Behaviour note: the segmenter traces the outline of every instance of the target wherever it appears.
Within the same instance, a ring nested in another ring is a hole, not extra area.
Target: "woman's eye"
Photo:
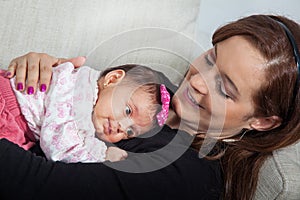
[[[206,64],[212,67],[213,66],[214,66],[213,60],[212,62],[207,54],[206,56],[205,54],[205,58],[204,56]]]
[[[222,81],[220,80],[218,80],[217,83],[218,88],[217,89],[221,95],[225,97],[226,98],[231,98],[226,91],[226,88],[225,90],[224,85]]]
[[[211,50],[210,52],[209,50],[205,56],[205,58],[206,64],[212,67],[216,64],[216,59],[214,54],[214,50]]]
[[[134,133],[132,129],[133,128],[128,128],[126,131],[128,137],[130,137],[134,135]]]
[[[125,114],[128,116],[132,114],[132,112],[131,108],[127,105],[125,108]]]

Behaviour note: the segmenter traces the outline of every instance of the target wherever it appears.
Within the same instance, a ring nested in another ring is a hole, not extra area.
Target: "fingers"
[[[13,59],[9,65],[8,69],[6,73],[6,77],[11,78],[15,75],[16,77],[16,86],[17,90],[22,91],[26,90],[27,94],[34,94],[38,89],[43,92],[47,91],[51,79],[52,73],[52,66],[57,64],[58,59],[47,54],[30,52],[22,56]],[[37,89],[38,83],[40,87]]]
[[[66,62],[68,62],[68,60],[64,58],[57,58],[56,62],[52,65],[55,66],[56,66]]]
[[[71,62],[76,67],[82,66],[85,62],[86,58],[84,57],[77,57],[69,59],[60,58],[56,58],[44,53],[37,53],[31,52],[27,54],[16,58],[11,61],[5,74],[6,77],[9,78],[16,76],[16,86],[17,90],[22,91],[26,90],[27,94],[34,94],[38,89],[42,92],[46,92],[48,90],[51,79],[52,73],[52,67],[56,66],[62,63]],[[39,88],[36,87],[39,85]]]
[[[5,75],[7,78],[10,78],[14,76],[15,74],[16,69],[17,65],[15,61],[13,60],[12,60],[9,65]]]
[[[63,63],[67,62],[71,62],[74,66],[76,68],[80,67],[81,66],[85,63],[86,59],[87,58],[83,56],[79,56],[77,57],[76,57],[68,59],[62,58],[58,58],[56,62],[53,66],[56,66]]]
[[[77,57],[65,60],[65,62],[70,62],[75,66],[73,67],[77,67],[76,68],[81,66],[85,63],[86,59],[86,57],[82,56],[78,56],[80,57]]]
[[[26,88],[27,94],[31,94],[35,93],[36,90],[39,77],[39,70],[38,70],[40,63],[40,59],[34,55],[29,55],[27,58],[27,79]],[[17,74],[17,79],[19,78]],[[26,60],[25,58],[24,60]]]
[[[15,73],[16,77],[16,86],[17,90],[22,91],[24,91],[25,87],[25,83],[27,71],[27,63],[26,59],[23,58],[25,57],[20,57],[15,61],[16,63],[16,69]]]
[[[53,60],[45,59],[41,59],[39,65],[39,79],[40,83],[39,85],[39,89],[41,92],[45,92],[48,91],[48,90],[52,75],[52,67],[59,61],[57,60],[59,59],[53,58]],[[56,59],[56,61],[54,60]],[[53,64],[54,62],[55,64]]]

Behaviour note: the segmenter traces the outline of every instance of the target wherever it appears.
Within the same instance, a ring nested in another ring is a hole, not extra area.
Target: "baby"
[[[161,73],[144,66],[131,64],[114,67],[101,72],[86,66],[75,69],[72,63],[67,62],[54,68],[50,88],[47,93],[39,91],[31,95],[20,92],[20,86],[15,84],[14,78],[10,80],[0,76],[0,138],[5,138],[28,150],[39,139],[40,145],[47,158],[55,161],[74,162],[102,162],[106,160],[117,161],[128,157],[126,152],[116,147],[107,147],[104,142],[114,143],[124,139],[136,137],[148,131],[157,125],[162,126],[167,119],[170,99],[170,95],[164,84],[166,77]],[[12,136],[11,132],[17,133]]]

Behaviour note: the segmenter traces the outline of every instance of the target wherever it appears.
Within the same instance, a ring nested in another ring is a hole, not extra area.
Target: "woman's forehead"
[[[265,71],[266,63],[259,51],[244,38],[240,36],[235,36],[218,43],[215,47],[216,60],[216,64],[222,77],[228,77],[237,88],[240,91],[242,91],[246,88],[251,89],[256,89],[262,84],[265,79]]]

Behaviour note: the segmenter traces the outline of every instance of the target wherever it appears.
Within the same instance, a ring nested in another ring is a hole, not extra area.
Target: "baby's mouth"
[[[107,122],[103,124],[103,131],[105,135],[107,135],[111,134],[111,129],[112,131],[111,126],[111,124],[109,119],[107,119]]]

